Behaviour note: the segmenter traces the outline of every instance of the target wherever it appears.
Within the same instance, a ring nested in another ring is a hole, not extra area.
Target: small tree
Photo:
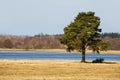
[[[99,53],[99,50],[106,50],[108,46],[107,43],[102,41],[101,38],[101,33],[100,35],[101,29],[98,28],[100,24],[100,18],[96,16],[93,16],[96,14],[93,12],[82,12],[78,14],[76,18],[75,18],[73,22],[71,22],[68,26],[64,28],[64,34],[60,40],[61,43],[67,46],[67,51],[78,50],[76,51],[82,52],[82,58],[81,62],[85,62],[85,58],[86,48],[90,47],[93,51],[95,51]]]

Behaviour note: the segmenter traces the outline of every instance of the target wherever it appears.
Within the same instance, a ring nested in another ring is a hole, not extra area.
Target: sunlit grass
[[[120,61],[113,61],[115,62],[108,61],[104,63],[100,64],[93,64],[89,62],[90,63],[80,63],[80,61],[76,60],[0,60],[0,80],[120,80]]]
[[[53,52],[66,52],[66,49],[30,49],[26,51],[39,51]],[[105,51],[100,51],[100,53],[114,54],[120,54],[120,50],[109,50]],[[25,51],[27,50],[25,49],[12,49],[0,48],[0,51]],[[91,50],[86,50],[87,53],[93,53],[93,51]],[[78,51],[73,51],[76,52]]]

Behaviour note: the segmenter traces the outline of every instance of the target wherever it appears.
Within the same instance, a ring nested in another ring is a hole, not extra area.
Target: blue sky
[[[4,34],[21,35],[33,35],[41,33],[48,34],[62,34],[63,32],[63,28],[69,24],[75,17],[78,13],[79,12],[85,12],[92,11],[96,13],[96,16],[99,16],[101,19],[101,23],[100,28],[102,28],[102,31],[105,32],[120,32],[120,0],[0,0],[0,34]]]

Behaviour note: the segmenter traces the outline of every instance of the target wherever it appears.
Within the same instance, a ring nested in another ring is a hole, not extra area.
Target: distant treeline
[[[112,50],[120,50],[120,33],[103,33],[102,36],[103,40],[111,42],[110,43],[109,49]]]
[[[25,50],[30,49],[50,49],[48,48],[53,49],[62,48],[62,46],[59,41],[60,37],[60,35],[48,35],[38,34],[40,35],[30,36],[22,36],[8,35],[0,35],[0,48],[7,48],[22,49],[27,49]]]
[[[30,36],[24,36],[8,35],[0,35],[0,48],[7,48],[22,49],[27,49],[25,50],[34,49],[61,49],[66,47],[60,43],[59,40],[62,35],[61,34],[55,35],[50,35],[40,34],[36,34],[38,35]],[[120,34],[118,33],[103,33],[102,36],[103,40],[108,41],[109,41],[111,45],[110,44],[109,50],[120,50]]]
[[[103,38],[107,37],[112,38],[120,38],[120,33],[103,33],[102,36]]]

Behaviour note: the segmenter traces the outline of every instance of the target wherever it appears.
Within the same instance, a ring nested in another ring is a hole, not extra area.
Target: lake
[[[61,52],[49,52],[35,51],[0,51],[0,59],[58,59],[73,60],[81,60],[81,53],[75,53]],[[120,54],[86,54],[86,60],[92,60],[98,58],[104,58],[106,60],[120,60]]]

